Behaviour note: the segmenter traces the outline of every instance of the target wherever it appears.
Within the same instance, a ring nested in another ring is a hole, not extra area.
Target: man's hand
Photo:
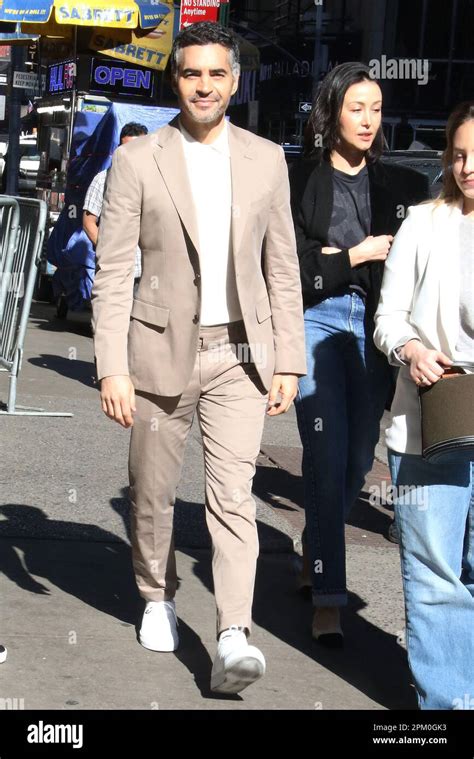
[[[83,216],[83,229],[95,248],[97,246],[98,236],[98,217],[88,211],[84,211]]]
[[[133,422],[132,411],[136,411],[134,388],[129,375],[114,375],[106,377],[101,380],[101,387],[100,394],[102,409],[107,416],[126,428],[133,426]]]
[[[268,402],[267,415],[272,416],[276,416],[287,412],[297,394],[297,385],[298,379],[296,375],[288,374],[274,374]],[[281,397],[279,404],[277,401],[278,393]]]

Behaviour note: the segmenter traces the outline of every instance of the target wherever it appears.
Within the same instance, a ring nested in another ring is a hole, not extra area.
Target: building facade
[[[418,125],[417,139],[422,139],[426,125],[426,141],[434,147],[440,147],[435,131],[440,134],[448,113],[456,103],[474,97],[474,0],[380,0],[231,0],[231,25],[260,48],[261,61],[256,97],[259,103],[259,132],[280,142],[300,142],[306,116],[304,110],[312,100],[317,82],[338,63],[359,59],[370,65],[380,81],[384,95],[384,113],[389,122],[400,124],[395,141],[409,143],[414,135],[413,124]]]

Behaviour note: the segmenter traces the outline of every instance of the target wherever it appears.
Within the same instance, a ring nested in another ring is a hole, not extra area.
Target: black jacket
[[[348,251],[330,255],[322,254],[321,248],[328,245],[327,238],[333,207],[333,176],[331,164],[324,161],[318,165],[313,161],[303,159],[292,167],[290,174],[292,212],[295,227],[304,303],[305,308],[315,305],[328,297],[344,290],[350,284],[352,273]],[[404,166],[385,163],[379,160],[368,165],[371,211],[371,234],[375,236],[385,234],[396,235],[409,207],[429,198],[429,186],[427,178],[423,174]],[[369,265],[371,286],[367,295],[366,312],[371,319],[375,313],[380,295],[384,266],[384,262],[374,262]],[[321,277],[322,287],[315,288],[315,277]]]

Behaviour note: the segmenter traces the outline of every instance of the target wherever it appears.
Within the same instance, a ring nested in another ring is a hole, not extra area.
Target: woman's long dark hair
[[[446,138],[447,144],[444,152],[442,161],[443,165],[443,186],[438,200],[442,201],[449,204],[455,203],[462,197],[462,192],[457,184],[453,174],[454,143],[455,135],[459,127],[468,121],[474,120],[474,101],[466,101],[459,104],[449,116],[446,127]]]
[[[339,65],[329,72],[319,86],[308,122],[306,127],[304,153],[305,157],[315,160],[319,163],[324,160],[329,161],[331,154],[336,147],[339,134],[339,121],[346,92],[351,85],[367,80],[377,82],[373,77],[368,66],[360,62],[347,62]],[[384,139],[381,125],[367,154],[367,163],[377,160],[383,152]],[[322,144],[322,148],[316,144],[316,136]]]

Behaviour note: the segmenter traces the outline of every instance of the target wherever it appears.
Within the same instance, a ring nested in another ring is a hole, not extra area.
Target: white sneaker
[[[7,655],[7,650],[4,646],[0,644],[0,664],[6,661]]]
[[[248,644],[244,630],[234,625],[220,635],[218,643],[218,647],[211,674],[211,690],[224,693],[237,693],[262,677],[265,673],[265,659],[260,650]]]
[[[139,641],[141,645],[150,650],[164,652],[170,652],[176,650],[179,643],[179,639],[177,629],[177,619],[174,599],[173,601],[153,602],[154,601],[147,602],[139,635]]]

